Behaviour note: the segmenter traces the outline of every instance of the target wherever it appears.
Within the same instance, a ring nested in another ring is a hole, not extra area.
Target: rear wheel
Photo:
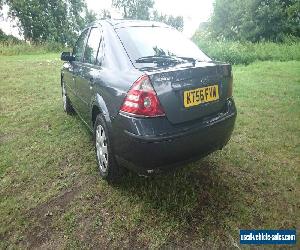
[[[70,101],[67,95],[66,88],[65,89],[65,85],[66,84],[62,83],[62,91],[63,107],[65,112],[70,115],[74,113],[74,110]]]
[[[113,154],[113,152],[109,135],[105,121],[102,115],[100,113],[96,118],[94,126],[94,141],[95,145],[96,157],[100,175],[104,179],[110,182],[114,182],[119,179],[123,172],[122,167],[118,165]]]

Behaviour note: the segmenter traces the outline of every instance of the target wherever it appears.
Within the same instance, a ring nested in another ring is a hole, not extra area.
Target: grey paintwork
[[[110,117],[115,117],[118,113],[120,107],[131,85],[141,74],[141,72],[135,69],[129,59],[112,26],[108,22],[104,21],[90,26],[93,27],[98,27],[103,30],[104,44],[103,60],[101,66],[83,63],[84,62],[66,62],[63,67],[62,73],[63,77],[62,77],[66,84],[68,94],[74,108],[88,126],[92,131],[93,126],[92,121],[92,111],[94,106],[97,106],[101,112],[107,114],[106,117],[107,121],[110,122]],[[111,96],[115,96],[112,101]]]
[[[233,99],[226,96],[228,83],[231,76],[231,65],[214,62],[199,62],[194,65],[190,63],[185,63],[175,66],[150,68],[142,64],[139,67],[130,60],[115,29],[132,25],[137,26],[158,26],[163,24],[148,22],[116,20],[118,21],[102,21],[91,25],[87,28],[98,27],[103,31],[103,43],[102,65],[95,65],[73,61],[65,62],[61,74],[61,79],[65,84],[68,96],[73,106],[79,115],[89,128],[93,131],[93,121],[97,113],[102,113],[107,123],[115,154],[118,162],[144,174],[151,172],[151,168],[160,168],[164,163],[171,164],[172,160],[176,162],[196,156],[200,156],[223,147],[229,139],[235,123],[236,111]],[[166,117],[148,118],[139,118],[132,116],[120,115],[119,111],[126,95],[133,83],[143,74],[147,74],[150,78],[159,99],[166,113]],[[220,98],[218,102],[201,105],[187,109],[183,108],[182,99],[182,92],[188,89],[201,87],[214,83],[219,83],[220,89]],[[148,163],[139,168],[134,167],[140,164],[147,158]],[[150,158],[151,152],[156,152]],[[172,157],[175,151],[178,155]]]

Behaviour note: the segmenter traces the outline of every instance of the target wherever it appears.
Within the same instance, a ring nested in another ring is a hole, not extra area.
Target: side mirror
[[[75,61],[75,57],[73,56],[71,52],[63,52],[61,55],[61,60],[63,61],[67,61],[72,62],[70,61]]]

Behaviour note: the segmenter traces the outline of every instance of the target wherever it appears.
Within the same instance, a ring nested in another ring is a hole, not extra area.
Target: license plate
[[[194,106],[201,104],[210,102],[214,101],[219,100],[219,92],[218,85],[212,85],[210,86],[204,87],[191,90],[187,91],[184,91],[184,107],[186,108]]]

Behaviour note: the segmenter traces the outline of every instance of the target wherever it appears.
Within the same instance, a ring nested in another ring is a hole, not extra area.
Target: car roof
[[[127,27],[171,27],[163,23],[154,21],[144,20],[138,20],[120,19],[104,19],[95,22],[89,25],[90,26],[98,24],[101,24],[102,22],[106,22],[108,23],[116,29]]]

